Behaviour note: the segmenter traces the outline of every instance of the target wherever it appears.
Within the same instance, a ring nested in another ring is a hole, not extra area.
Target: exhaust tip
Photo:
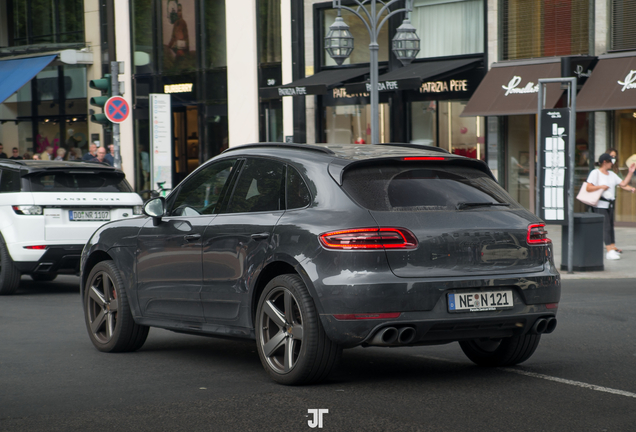
[[[539,318],[535,323],[532,328],[532,332],[537,334],[541,334],[545,332],[547,328],[548,322],[545,318]]]
[[[547,321],[547,323],[545,333],[547,334],[552,333],[555,329],[557,325],[557,319],[555,318],[549,318]]]
[[[388,327],[380,332],[382,342],[386,344],[391,344],[395,343],[398,338],[399,333],[397,329],[393,327]]]
[[[411,327],[404,327],[399,330],[398,335],[398,342],[401,344],[408,344],[412,343],[415,338],[416,334],[415,328]]]

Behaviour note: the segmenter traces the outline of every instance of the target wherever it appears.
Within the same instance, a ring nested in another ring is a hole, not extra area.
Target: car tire
[[[7,248],[1,236],[0,237],[0,295],[11,295],[16,291],[20,283],[21,272],[14,265]]]
[[[45,274],[40,273],[36,273],[30,275],[33,281],[40,282],[49,282],[55,280],[57,276],[57,274],[51,274],[43,273]]]
[[[514,336],[509,338],[497,339],[478,339],[460,342],[460,346],[465,355],[476,364],[480,366],[495,367],[510,366],[518,364],[523,362],[530,358],[535,351],[539,343],[541,336],[539,335],[525,334],[527,335]]]
[[[123,281],[119,271],[113,261],[101,261],[92,269],[88,277],[84,297],[84,304],[85,320],[90,339],[98,350],[105,352],[130,352],[141,348],[147,338],[149,327],[141,325],[135,323],[131,313]]]
[[[313,300],[301,278],[297,275],[285,274],[272,279],[265,288],[260,297],[256,314],[256,322],[255,326],[257,350],[263,366],[273,380],[284,385],[299,385],[319,382],[325,379],[338,363],[342,353],[342,348],[328,338],[323,328]]]

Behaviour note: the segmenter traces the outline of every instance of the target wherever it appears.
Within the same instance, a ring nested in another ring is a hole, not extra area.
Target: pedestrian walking
[[[2,158],[6,159],[7,157],[7,156],[3,151],[3,146],[1,142],[0,145],[0,158]]]
[[[620,186],[623,189],[632,193],[636,193],[636,188],[629,185],[633,174],[636,169],[636,163],[631,164],[625,179],[621,180],[619,176],[611,170],[612,166],[612,158],[609,154],[605,153],[599,157],[599,167],[590,173],[587,180],[587,192],[593,192],[601,189],[605,190],[596,206],[592,208],[594,212],[604,216],[604,242],[606,246],[606,258],[610,260],[615,260],[620,259],[620,253],[615,244],[614,221],[616,190],[616,186]]]
[[[23,158],[19,153],[19,149],[16,147],[15,146],[12,150],[12,156],[8,158],[10,159],[17,160],[22,160]]]

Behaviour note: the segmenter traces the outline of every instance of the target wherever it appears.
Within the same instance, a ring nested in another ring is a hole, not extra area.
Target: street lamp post
[[[370,75],[371,133],[371,144],[379,144],[379,121],[378,56],[379,46],[377,41],[381,28],[391,16],[403,12],[407,14],[402,24],[397,30],[392,42],[392,49],[397,58],[405,65],[409,64],[416,56],[420,49],[420,40],[410,22],[410,14],[413,8],[413,0],[352,0],[359,6],[355,9],[342,5],[342,0],[333,0],[333,8],[338,10],[338,15],[335,21],[330,27],[325,39],[325,47],[330,56],[340,65],[348,58],[354,48],[354,40],[347,25],[341,16],[341,9],[349,11],[363,21],[370,35]],[[405,7],[391,11],[385,17],[381,16],[389,10],[390,5],[405,1]],[[383,4],[376,14],[377,3]],[[370,5],[370,12],[364,5]]]

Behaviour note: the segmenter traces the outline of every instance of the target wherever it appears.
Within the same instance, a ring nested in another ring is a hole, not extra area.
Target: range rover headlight
[[[23,215],[41,215],[43,214],[43,210],[41,206],[16,205],[15,204],[12,208],[16,214]]]
[[[134,206],[133,209],[133,215],[141,215],[143,214],[142,209],[144,207],[140,206]]]

